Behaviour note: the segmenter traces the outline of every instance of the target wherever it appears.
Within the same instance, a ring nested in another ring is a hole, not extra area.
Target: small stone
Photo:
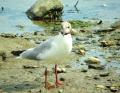
[[[103,65],[97,64],[89,64],[88,67],[90,69],[103,70],[105,67]]]
[[[117,92],[119,90],[117,88],[112,86],[113,87],[110,87],[111,92]]]
[[[35,41],[35,44],[40,44],[44,41]]]
[[[0,56],[2,57],[2,61],[6,61],[7,56],[6,52],[2,51],[0,51]]]
[[[108,72],[104,72],[99,74],[101,75],[99,76],[104,77],[109,76],[110,73]]]
[[[89,70],[85,69],[81,69],[81,72],[87,72]]]
[[[61,81],[65,81],[65,78],[61,77],[60,80]]]
[[[39,89],[32,89],[27,92],[31,93],[41,93],[42,91],[42,90],[38,88]]]
[[[93,79],[98,80],[100,80],[100,77],[97,75],[95,75]]]
[[[96,88],[103,89],[105,89],[105,86],[103,85],[96,85]]]
[[[35,30],[34,35],[38,35],[45,36],[45,32],[41,31],[36,31]]]
[[[1,33],[0,36],[6,38],[16,38],[17,36],[13,34],[7,33]]]
[[[100,59],[99,59],[95,57],[90,57],[86,60],[85,61],[86,63],[93,64],[99,64],[100,63]]]
[[[83,37],[76,37],[76,40],[79,41],[84,41],[89,40],[87,38]]]
[[[57,71],[57,73],[65,73],[66,71],[66,69],[64,68],[59,68],[58,66]]]
[[[11,54],[15,55],[13,56],[18,56],[23,52],[26,50],[14,50],[10,52],[12,53]]]
[[[58,93],[62,93],[63,91],[61,88],[58,92]]]
[[[111,25],[111,27],[116,29],[119,28],[120,28],[120,20],[117,21]]]
[[[71,66],[69,65],[64,66],[67,68],[71,68]]]
[[[80,55],[85,55],[85,51],[80,49],[79,52]]]
[[[82,29],[80,29],[80,32],[88,32],[86,30]]]
[[[39,67],[35,65],[31,66],[33,65],[23,65],[23,68],[26,69],[34,69]]]
[[[100,42],[101,44],[101,46],[106,47],[112,46],[113,44],[113,42],[111,41],[106,41],[104,40]]]
[[[61,68],[61,70],[64,74],[66,71],[66,69],[65,68]]]

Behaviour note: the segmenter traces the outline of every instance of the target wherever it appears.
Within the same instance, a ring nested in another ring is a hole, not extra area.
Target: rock
[[[60,80],[61,81],[65,81],[65,78],[61,77]]]
[[[88,67],[90,69],[103,70],[105,67],[103,65],[97,64],[89,64]]]
[[[116,29],[120,28],[120,20],[116,22],[111,25],[111,27]]]
[[[118,46],[120,46],[120,42],[119,41],[115,44]]]
[[[80,28],[79,32],[87,32],[87,30],[81,29]]]
[[[80,49],[79,52],[80,55],[85,55],[85,51]]]
[[[35,44],[40,44],[45,41],[35,41]]]
[[[0,56],[2,57],[2,61],[6,61],[7,56],[6,52],[2,51],[0,51]]]
[[[83,37],[76,37],[76,40],[79,41],[84,41],[89,40],[87,38]]]
[[[92,19],[87,22],[89,22],[94,25],[98,25],[102,23],[101,21],[103,20],[100,19]]]
[[[10,52],[12,53],[11,54],[15,55],[13,56],[18,56],[23,52],[26,50],[14,50]]]
[[[112,46],[113,44],[113,42],[111,41],[106,41],[104,40],[100,42],[101,44],[101,46],[106,47]]]
[[[66,71],[66,69],[65,68],[61,68],[61,70],[64,74]]]
[[[114,31],[116,29],[112,28],[98,28],[100,29],[96,29],[94,32],[95,34],[99,33],[97,34],[102,33],[105,32],[103,33]]]
[[[100,80],[100,77],[97,75],[96,75],[92,78],[96,80]]]
[[[81,68],[81,72],[87,72],[88,70],[83,68],[82,70]]]
[[[103,73],[98,74],[102,77],[110,76],[108,75],[111,73],[107,72],[103,72]]]
[[[35,30],[34,35],[38,35],[45,36],[45,32],[43,31],[36,31]]]
[[[7,33],[1,33],[0,36],[6,38],[16,38],[17,36],[18,35]]]
[[[34,65],[23,65],[23,68],[26,69],[34,69],[39,67],[35,65]]]
[[[113,87],[110,87],[111,92],[117,92],[119,90],[117,88],[112,86]]]
[[[99,59],[95,57],[90,57],[86,60],[85,61],[86,63],[91,64],[99,64],[100,63],[100,59]]]
[[[61,89],[57,91],[59,92],[57,93],[62,93],[64,91]]]
[[[36,89],[32,89],[27,92],[31,93],[41,93],[42,91],[42,90],[38,88]]]
[[[37,0],[35,4],[29,9],[28,9],[26,13],[29,18],[34,20],[38,20],[39,18],[39,20],[52,19],[52,20],[61,19],[62,12],[63,6],[60,0]]]
[[[71,68],[71,66],[69,64],[64,67],[68,68]]]
[[[96,88],[103,89],[105,89],[105,86],[103,85],[96,85]]]
[[[58,66],[57,71],[57,73],[66,73],[66,69],[64,68],[59,68]]]

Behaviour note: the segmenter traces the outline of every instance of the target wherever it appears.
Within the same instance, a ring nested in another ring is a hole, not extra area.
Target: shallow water
[[[69,20],[76,19],[80,20],[97,19],[101,19],[106,21],[110,21],[112,22],[120,18],[120,4],[119,0],[79,0],[78,4],[76,9],[74,6],[77,0],[62,0],[62,1],[64,5],[63,16],[62,15],[63,20]],[[33,23],[32,21],[28,19],[25,13],[28,8],[33,5],[36,0],[2,0],[0,2],[0,7],[5,7],[4,8],[4,11],[2,11],[2,8],[0,8],[0,32],[18,33],[29,32],[40,31],[44,29],[43,27]]]

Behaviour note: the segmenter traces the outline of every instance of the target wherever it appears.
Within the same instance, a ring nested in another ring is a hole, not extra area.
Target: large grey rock
[[[60,0],[37,0],[35,4],[33,4],[33,6],[29,9],[28,9],[26,13],[29,18],[35,20],[42,20],[49,19],[56,20],[61,18],[62,13],[63,5]]]

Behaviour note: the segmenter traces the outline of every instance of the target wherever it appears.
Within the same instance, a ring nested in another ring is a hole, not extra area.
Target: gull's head
[[[62,27],[62,33],[64,34],[66,34],[69,33],[67,34],[71,33],[71,28],[72,30],[71,25],[69,22],[65,21],[61,23]]]

